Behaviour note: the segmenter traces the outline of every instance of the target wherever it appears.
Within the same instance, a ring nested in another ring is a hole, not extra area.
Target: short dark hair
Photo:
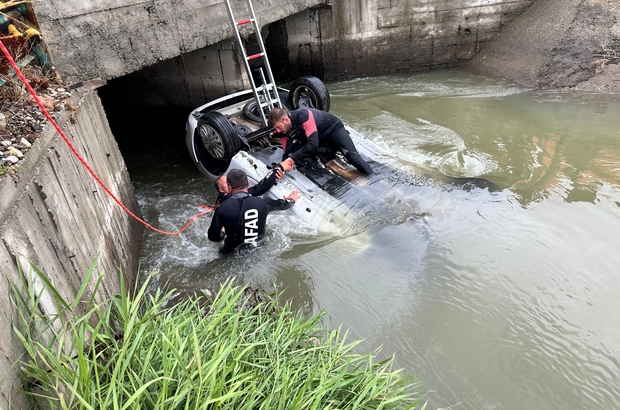
[[[228,186],[232,189],[239,189],[247,187],[249,185],[246,173],[242,170],[238,169],[231,169],[227,175],[227,182]]]
[[[269,128],[274,126],[276,122],[280,122],[287,114],[286,110],[281,108],[275,107],[269,112],[268,119],[268,124]]]

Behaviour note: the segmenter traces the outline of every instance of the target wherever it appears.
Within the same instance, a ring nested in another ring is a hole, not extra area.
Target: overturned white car
[[[264,126],[258,106],[251,89],[224,96],[199,107],[189,115],[186,132],[186,143],[192,160],[203,173],[213,178],[225,174],[230,168],[244,169],[252,185],[257,183],[268,173],[270,168],[282,160],[281,139],[272,135],[274,129]],[[295,213],[306,223],[321,230],[333,230],[344,215],[352,211],[344,204],[349,191],[356,186],[355,180],[361,179],[358,172],[341,157],[324,164],[320,159],[308,158],[299,162],[297,168],[286,175],[268,194],[275,198],[281,198],[292,190],[298,190],[303,198],[289,211]],[[325,85],[317,77],[303,77],[293,82],[290,90],[278,88],[279,99],[286,108],[295,109],[302,107],[310,107],[328,111],[330,107],[330,97]],[[352,138],[358,146],[361,135],[353,132]],[[364,180],[364,185],[370,181]]]
[[[340,155],[328,161],[320,157],[306,158],[296,162],[296,169],[289,172],[266,194],[274,198],[281,198],[293,190],[297,190],[303,195],[299,202],[287,212],[293,212],[304,222],[317,230],[343,233],[362,230],[377,218],[396,213],[404,218],[415,213],[415,209],[394,209],[399,196],[399,184],[417,184],[417,177],[412,171],[412,165],[388,153],[353,129],[345,125],[360,155],[370,164],[377,174],[365,178]],[[225,96],[200,106],[189,115],[186,130],[186,143],[192,160],[203,173],[213,178],[225,174],[229,169],[237,168],[245,171],[252,185],[261,180],[273,166],[282,160],[282,150],[280,138],[273,135],[273,129],[265,126],[265,116],[250,89]],[[294,81],[289,90],[278,88],[279,99],[286,108],[293,109],[308,107],[328,111],[330,107],[330,96],[324,84],[317,77],[303,77]],[[395,179],[381,177],[398,173],[409,177]],[[475,179],[464,179],[459,183],[470,183],[481,186]]]

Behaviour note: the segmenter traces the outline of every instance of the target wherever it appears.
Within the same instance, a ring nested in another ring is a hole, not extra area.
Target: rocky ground
[[[12,174],[18,170],[25,155],[45,127],[51,125],[27,88],[17,76],[6,77],[2,76],[6,83],[0,86],[0,175]],[[62,109],[69,109],[67,98],[71,95],[57,76],[50,73],[44,74],[34,61],[23,70],[24,75],[49,113],[55,118]]]
[[[543,88],[571,88],[590,93],[620,93],[620,77],[618,77],[618,65],[620,61],[620,2],[608,0],[583,0],[577,7],[575,15],[560,41],[548,51],[545,67],[539,70],[539,85]]]
[[[472,69],[483,74],[516,82],[531,88],[576,90],[587,93],[620,94],[620,0],[537,0],[532,6],[502,31],[475,56],[469,64]]]

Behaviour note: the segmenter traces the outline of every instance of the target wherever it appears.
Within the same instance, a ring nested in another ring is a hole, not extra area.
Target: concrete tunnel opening
[[[234,39],[228,39],[199,50],[162,61],[127,75],[110,80],[98,90],[111,130],[126,161],[149,152],[156,157],[161,153],[171,160],[174,156],[178,162],[190,162],[185,145],[185,123],[191,111],[209,101],[239,90],[250,88],[249,83],[241,81],[245,74],[240,52]],[[288,57],[286,24],[283,19],[265,26],[261,32],[274,78],[278,85],[284,86],[292,80],[291,76],[299,73],[300,67],[292,67]],[[258,39],[253,34],[244,39],[247,54],[259,52]],[[258,65],[251,64],[254,79],[257,85],[261,83]]]

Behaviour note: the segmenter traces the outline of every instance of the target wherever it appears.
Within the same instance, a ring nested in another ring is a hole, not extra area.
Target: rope
[[[193,216],[180,230],[173,232],[164,231],[154,227],[136,215],[121,202],[99,178],[88,164],[78,152],[59,126],[43,105],[41,101],[24,76],[4,45],[0,40],[0,47],[16,73],[27,88],[44,114],[54,127],[79,161],[84,165],[91,175],[97,182],[123,210],[133,218],[148,228],[161,234],[168,235],[175,235],[179,234],[188,228],[191,223],[197,218],[210,212],[215,209],[207,206],[197,205],[205,210]]]

